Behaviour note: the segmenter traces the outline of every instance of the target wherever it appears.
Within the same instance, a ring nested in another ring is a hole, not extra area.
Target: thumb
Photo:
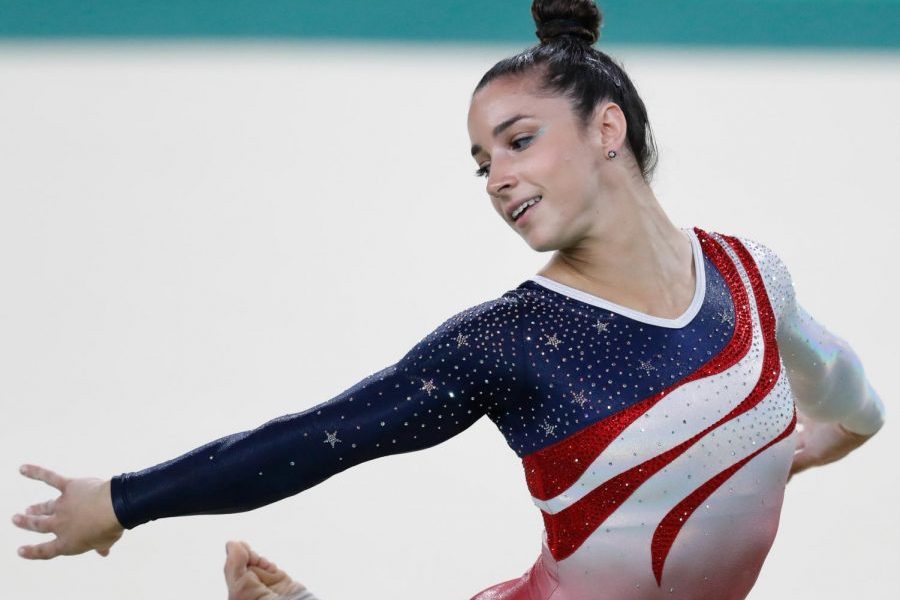
[[[249,555],[243,545],[235,541],[230,541],[226,543],[226,553],[227,555],[224,569],[226,580],[235,581],[242,577],[246,572],[249,559]]]

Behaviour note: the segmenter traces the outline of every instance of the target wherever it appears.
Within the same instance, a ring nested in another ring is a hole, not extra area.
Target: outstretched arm
[[[368,377],[332,399],[306,411],[274,419],[257,428],[221,438],[154,467],[113,477],[111,481],[71,480],[77,486],[59,487],[62,496],[45,504],[50,507],[41,519],[14,517],[17,526],[43,533],[56,533],[57,539],[38,546],[26,546],[22,555],[27,558],[50,558],[63,554],[77,554],[94,548],[106,553],[122,531],[155,519],[176,516],[247,511],[298,493],[354,465],[386,455],[408,452],[433,446],[456,435],[516,393],[519,330],[516,299],[505,296],[459,313],[434,330],[395,364]],[[87,514],[102,513],[109,517],[110,501],[116,518],[97,525],[79,525]],[[109,529],[114,526],[118,534],[110,541]],[[102,485],[109,495],[94,493]],[[94,492],[72,496],[83,488]]]

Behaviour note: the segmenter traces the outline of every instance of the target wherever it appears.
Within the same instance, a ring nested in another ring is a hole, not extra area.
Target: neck
[[[558,250],[539,274],[644,312],[667,313],[677,317],[686,306],[684,300],[693,296],[696,275],[693,271],[693,251],[689,237],[669,220],[649,186],[644,185],[620,191],[607,204],[610,208],[602,223],[590,224],[586,234],[573,246]]]

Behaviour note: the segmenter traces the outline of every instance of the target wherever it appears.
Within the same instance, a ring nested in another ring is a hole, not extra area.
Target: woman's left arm
[[[860,359],[847,342],[830,332],[798,304],[791,293],[787,297],[778,321],[777,338],[779,348],[798,408],[798,444],[791,470],[791,475],[811,467],[824,465],[838,460],[863,444],[883,426],[885,415],[884,405],[866,377]]]
[[[768,299],[775,315],[777,344],[796,403],[797,413],[797,446],[790,474],[836,461],[864,443],[883,426],[886,410],[880,398],[866,378],[860,359],[847,342],[829,331],[812,317],[797,301],[792,276],[785,263],[776,252],[755,240],[742,238],[762,274]]]

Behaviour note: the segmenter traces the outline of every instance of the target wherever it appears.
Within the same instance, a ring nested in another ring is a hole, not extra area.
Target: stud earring
[[[616,157],[617,155],[616,151],[614,150],[610,150],[607,154],[608,159],[610,160]]]

